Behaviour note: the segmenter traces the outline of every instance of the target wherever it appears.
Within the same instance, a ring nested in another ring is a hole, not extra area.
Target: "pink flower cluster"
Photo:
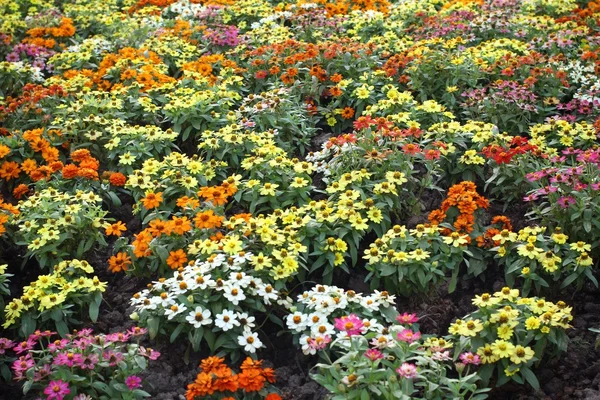
[[[345,316],[340,318],[335,318],[335,328],[341,331],[346,332],[348,336],[353,336],[362,334],[364,326],[363,321],[358,317],[354,314],[350,314],[349,316]]]

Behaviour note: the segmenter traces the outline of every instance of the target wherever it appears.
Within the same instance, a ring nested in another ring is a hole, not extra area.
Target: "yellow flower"
[[[467,243],[468,241],[467,239],[468,235],[461,235],[457,232],[452,232],[451,235],[443,237],[443,240],[445,244],[451,245],[455,247],[459,247],[462,245]]]
[[[570,249],[573,250],[580,252],[580,253],[587,252],[591,251],[591,245],[586,243],[582,241],[577,241],[579,242],[573,243],[570,245]]]
[[[515,347],[513,344],[508,342],[504,340],[496,340],[491,346],[493,352],[497,357],[502,358],[508,358],[514,353]]]
[[[269,183],[265,183],[259,192],[261,195],[268,196],[275,196],[275,191],[278,187],[280,185]]]
[[[524,347],[520,345],[516,345],[514,351],[510,357],[511,361],[516,364],[525,363],[532,359],[536,353],[529,347]]]
[[[511,289],[508,287],[504,287],[498,292],[494,293],[494,296],[499,298],[502,299],[511,301],[515,299],[515,298],[519,296],[519,290],[517,289]]]
[[[580,256],[576,259],[577,263],[577,265],[582,266],[589,266],[593,264],[593,261],[591,257],[589,257],[588,253],[584,251],[585,252],[581,252]]]
[[[551,238],[555,243],[560,244],[565,244],[568,238],[568,236],[562,233],[553,233],[551,236]]]
[[[535,330],[539,328],[541,324],[539,319],[537,317],[531,316],[525,321],[525,326],[527,330]]]
[[[543,253],[543,249],[535,247],[535,245],[534,244],[528,243],[529,244],[524,244],[519,246],[518,249],[518,254],[523,257],[528,257],[526,258],[534,259],[539,258],[539,256]]]
[[[483,325],[480,320],[476,319],[477,320],[470,320],[465,323],[462,323],[459,329],[459,334],[463,336],[468,336],[473,337],[477,335],[477,333],[483,330]]]
[[[480,307],[478,308],[486,307],[497,304],[500,300],[500,299],[496,297],[492,297],[489,293],[484,293],[480,296],[476,295],[472,302],[475,306]]]
[[[418,261],[420,260],[424,260],[430,257],[430,253],[424,250],[420,249],[415,249],[409,253],[410,258],[411,258]]]
[[[514,375],[520,371],[520,368],[512,369],[514,368],[507,367],[509,368],[505,368],[504,372],[507,377],[513,376]]]
[[[490,344],[487,344],[483,347],[481,347],[477,349],[477,353],[480,357],[482,363],[484,364],[488,364],[493,363],[499,360],[500,358],[495,353]]]

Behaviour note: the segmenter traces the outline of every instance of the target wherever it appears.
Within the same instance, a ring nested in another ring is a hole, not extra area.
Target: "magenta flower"
[[[471,353],[472,352],[466,352],[460,355],[460,360],[465,364],[479,365],[481,362],[479,355]]]
[[[133,390],[140,387],[142,381],[140,377],[134,375],[126,378],[125,383],[131,391],[132,390]]]
[[[419,320],[415,313],[409,313],[404,313],[396,317],[396,321],[402,324],[412,324],[418,322]]]
[[[396,371],[400,376],[404,378],[411,379],[415,378],[417,375],[417,367],[413,364],[407,363],[403,363]]]
[[[421,336],[420,332],[413,332],[412,330],[408,329],[404,329],[403,331],[399,332],[397,336],[398,340],[403,341],[408,343],[412,343],[420,339],[422,337]]]
[[[6,338],[0,338],[0,355],[5,354],[6,350],[12,349],[16,344],[17,343],[13,341]]]
[[[56,340],[48,345],[48,350],[51,350],[49,351],[54,352],[62,350],[69,342],[67,339],[63,339],[59,340]]]
[[[150,348],[146,348],[142,346],[140,346],[139,350],[139,354],[150,359],[151,360],[157,360],[161,353]]]
[[[307,338],[307,343],[311,349],[313,349],[317,351],[325,349],[327,346],[331,341],[331,336],[327,335],[322,335],[324,336],[318,336],[315,338],[310,338],[312,337]]]
[[[13,362],[12,368],[15,373],[18,377],[22,377],[22,376],[28,369],[32,368],[35,364],[35,362],[32,357],[31,354],[27,354],[26,356],[22,356]]]
[[[61,380],[51,381],[45,389],[43,393],[47,395],[47,400],[61,400],[67,395],[71,392],[68,386],[68,383]]]
[[[75,365],[79,365],[83,360],[82,355],[78,353],[68,352],[60,353],[56,356],[53,362],[54,365],[65,365],[69,367],[73,367]]]
[[[120,352],[116,352],[110,349],[103,353],[103,359],[109,362],[109,366],[116,366],[120,361],[124,360],[124,355]]]
[[[364,356],[374,362],[375,361],[383,358],[384,356],[382,352],[377,349],[371,348],[366,351],[365,350]]]
[[[97,354],[92,353],[87,356],[80,361],[82,362],[78,363],[78,365],[81,369],[86,369],[93,370],[98,362],[99,358]]]
[[[127,331],[128,334],[134,337],[139,336],[141,336],[148,332],[147,331],[147,330],[148,329],[135,326],[134,326]]]
[[[16,346],[12,349],[18,354],[22,354],[20,353],[26,352],[32,349],[36,343],[37,342],[33,340],[29,340],[21,342]]]
[[[346,332],[350,336],[358,335],[362,333],[362,329],[364,326],[362,320],[353,314],[348,315],[350,316],[345,316],[341,318],[335,318],[335,326],[338,330]]]

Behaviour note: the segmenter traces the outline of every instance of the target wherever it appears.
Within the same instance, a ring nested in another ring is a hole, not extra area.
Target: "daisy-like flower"
[[[238,342],[240,346],[243,346],[245,351],[251,353],[255,353],[257,349],[259,349],[263,345],[257,335],[249,330],[245,330],[242,335],[238,337]]]
[[[467,352],[460,355],[460,360],[465,364],[479,365],[481,362],[479,355],[471,353],[472,352]]]
[[[47,400],[61,400],[71,392],[68,383],[61,380],[56,380],[54,381],[50,381],[48,385],[44,390],[44,394],[47,395]]]
[[[225,298],[235,305],[238,305],[240,301],[242,301],[247,298],[246,297],[243,291],[240,287],[236,286],[229,286],[229,285],[224,288],[223,294]]]
[[[403,341],[409,343],[409,344],[419,340],[421,337],[421,333],[419,332],[414,332],[410,329],[405,329],[400,332],[397,335],[398,340]]]
[[[240,326],[240,322],[237,319],[237,315],[233,311],[225,310],[220,314],[216,314],[215,325],[225,332],[231,329],[235,326]]]
[[[165,317],[166,315],[168,320],[171,320],[176,316],[184,312],[187,308],[185,305],[181,304],[177,305],[178,304],[174,304],[165,310]]]
[[[417,368],[414,364],[408,363],[404,363],[395,371],[402,377],[408,379],[412,379],[416,377],[417,377]]]
[[[197,329],[204,325],[208,325],[208,324],[212,323],[212,319],[210,317],[212,313],[208,310],[202,309],[202,307],[198,306],[191,312],[190,312],[186,318],[186,322],[187,321]]]
[[[379,350],[377,349],[371,348],[367,350],[366,350],[364,354],[364,356],[374,362],[375,361],[384,358],[384,357],[383,353]]]
[[[363,324],[362,320],[353,314],[348,315],[350,316],[345,316],[341,318],[335,318],[335,328],[341,331],[346,332],[350,336],[358,335],[362,333]]]
[[[526,363],[534,357],[535,353],[530,347],[524,347],[520,345],[516,345],[514,350],[510,357],[511,362],[516,363],[514,364]]]
[[[130,390],[138,389],[141,385],[142,380],[139,376],[131,375],[133,376],[128,376],[125,381],[125,383]]]
[[[406,313],[401,314],[396,317],[396,321],[401,324],[411,324],[415,323],[419,321],[419,318],[413,313],[410,314],[405,312]]]
[[[293,314],[288,315],[286,318],[286,323],[289,329],[291,329],[297,332],[299,332],[303,331],[306,326],[307,321],[307,317],[306,315],[298,311]]]

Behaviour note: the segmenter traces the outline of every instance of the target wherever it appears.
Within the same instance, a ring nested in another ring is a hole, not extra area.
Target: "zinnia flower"
[[[400,376],[404,378],[411,379],[415,378],[417,375],[417,367],[413,364],[407,363],[403,363],[396,371]]]
[[[134,375],[126,378],[125,383],[131,391],[132,390],[133,390],[140,387],[142,381],[140,377]]]
[[[45,389],[43,393],[47,395],[47,399],[50,400],[56,399],[57,400],[61,400],[67,395],[71,392],[68,386],[68,383],[64,382],[61,379],[56,381],[50,381],[48,385]]]
[[[358,335],[362,333],[362,329],[364,325],[361,319],[353,314],[348,315],[350,316],[345,316],[341,318],[335,318],[335,326],[338,330],[346,332],[350,336]]]

